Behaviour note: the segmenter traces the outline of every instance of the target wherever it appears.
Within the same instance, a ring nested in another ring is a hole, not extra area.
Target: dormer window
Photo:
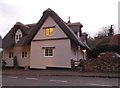
[[[16,40],[20,40],[22,38],[21,35],[22,34],[17,34],[16,36]]]
[[[15,35],[15,42],[17,43],[22,37],[22,33],[20,29],[18,29]]]
[[[20,33],[18,39],[19,37],[19,41],[22,37]]]
[[[18,35],[16,35],[16,40],[18,40]]]

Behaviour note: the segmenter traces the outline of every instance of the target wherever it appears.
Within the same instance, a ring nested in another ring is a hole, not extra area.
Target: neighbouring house
[[[109,45],[113,45],[120,46],[120,34],[115,34],[117,35],[112,35],[110,39]]]
[[[18,63],[20,67],[30,66],[30,68],[45,69],[47,68],[45,67],[54,67],[67,68],[71,68],[71,59],[77,60],[81,59],[86,58],[86,51],[90,50],[90,49],[86,43],[85,44],[81,38],[82,34],[82,30],[80,29],[84,26],[79,22],[75,23],[71,23],[70,21],[67,23],[62,20],[54,11],[49,8],[48,9],[44,11],[42,16],[38,23],[33,24],[29,24],[25,25],[19,22],[16,23],[7,34],[3,39],[3,57],[7,64],[5,65],[8,66],[13,66],[13,59],[16,55]]]

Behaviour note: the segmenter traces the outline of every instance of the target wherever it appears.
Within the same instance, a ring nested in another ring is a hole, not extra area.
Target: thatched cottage
[[[30,68],[45,69],[47,68],[45,67],[54,67],[67,68],[71,68],[71,59],[77,60],[81,59],[85,58],[86,52],[89,48],[86,43],[82,40],[81,35],[82,37],[82,32],[81,28],[84,26],[79,22],[75,23],[71,23],[70,21],[67,23],[62,20],[53,10],[49,9],[48,9],[44,11],[42,16],[38,23],[25,25],[19,22],[16,23],[7,34],[3,39],[3,57],[7,64],[5,65],[8,66],[13,66],[13,59],[16,55],[18,63],[20,67],[30,66]]]

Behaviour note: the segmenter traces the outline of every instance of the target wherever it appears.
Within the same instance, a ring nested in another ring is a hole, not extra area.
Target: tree
[[[111,26],[106,27],[108,26],[104,27],[103,28],[102,26],[101,31],[98,32],[97,37],[107,37],[113,35],[114,35],[114,30],[113,25],[109,25]]]

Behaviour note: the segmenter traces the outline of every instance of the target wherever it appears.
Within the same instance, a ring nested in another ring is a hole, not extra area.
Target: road
[[[14,76],[4,75],[2,78],[2,85],[5,86],[118,86],[118,79],[116,78],[103,78],[87,77],[73,77],[57,76],[48,76],[34,77],[30,77]]]

